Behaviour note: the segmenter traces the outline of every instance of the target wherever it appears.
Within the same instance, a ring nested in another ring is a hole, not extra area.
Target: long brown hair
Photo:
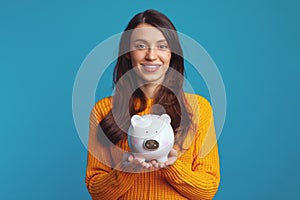
[[[166,73],[163,83],[156,92],[153,103],[161,106],[157,107],[153,107],[151,111],[152,114],[161,114],[166,113],[170,115],[171,119],[171,125],[174,131],[175,137],[175,142],[181,147],[184,139],[191,125],[191,112],[189,112],[189,108],[184,95],[183,88],[184,62],[181,48],[176,30],[172,22],[163,14],[154,10],[147,10],[137,14],[131,19],[121,37],[119,48],[119,54],[116,65],[114,69],[113,79],[115,86],[115,92],[112,101],[112,109],[100,123],[100,125],[105,134],[111,142],[115,144],[119,141],[127,137],[126,131],[130,124],[130,117],[142,111],[146,108],[146,104],[147,100],[142,90],[137,85],[135,78],[129,73],[126,74],[132,67],[131,61],[128,55],[130,43],[131,30],[140,24],[145,23],[149,24],[160,30],[166,39],[171,51],[171,57],[169,69]]]

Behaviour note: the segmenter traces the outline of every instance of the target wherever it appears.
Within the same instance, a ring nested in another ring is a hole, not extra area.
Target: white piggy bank
[[[141,116],[137,115],[132,116],[131,121],[131,125],[128,131],[128,143],[131,150],[136,159],[140,161],[146,161],[144,160],[150,161],[155,159],[159,162],[166,162],[168,159],[168,155],[173,147],[174,143],[174,133],[170,123],[171,123],[171,119],[168,114],[164,114],[160,116],[158,115],[148,114],[150,115],[145,115]]]

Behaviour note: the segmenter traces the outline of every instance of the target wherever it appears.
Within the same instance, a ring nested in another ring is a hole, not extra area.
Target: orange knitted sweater
[[[107,114],[111,109],[111,97],[104,98],[96,103],[91,113],[90,121],[89,148],[86,175],[86,185],[93,200],[103,199],[108,200],[122,199],[133,200],[156,199],[168,200],[191,199],[212,199],[217,191],[220,180],[219,158],[213,119],[213,114],[212,109],[208,101],[204,98],[198,95],[185,93],[185,96],[193,114],[192,122],[196,125],[196,129],[190,130],[184,143],[186,151],[179,153],[177,161],[173,165],[163,169],[151,171],[146,170],[142,173],[131,173],[119,170],[111,166],[116,166],[122,161],[122,155],[119,151],[115,151],[113,145],[109,147],[98,142],[97,129],[99,123]],[[117,143],[117,147],[130,152],[127,142],[127,138]],[[148,114],[153,101],[148,100],[146,109],[139,115]]]

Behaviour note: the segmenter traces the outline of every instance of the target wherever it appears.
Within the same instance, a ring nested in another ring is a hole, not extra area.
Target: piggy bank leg
[[[161,157],[156,160],[160,163],[166,163],[164,162],[168,161],[168,157],[166,156],[162,157]]]

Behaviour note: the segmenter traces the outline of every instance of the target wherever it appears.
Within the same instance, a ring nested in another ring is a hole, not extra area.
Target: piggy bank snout
[[[150,140],[146,140],[144,143],[144,148],[147,150],[155,150],[159,148],[159,142],[153,139],[148,139]]]

